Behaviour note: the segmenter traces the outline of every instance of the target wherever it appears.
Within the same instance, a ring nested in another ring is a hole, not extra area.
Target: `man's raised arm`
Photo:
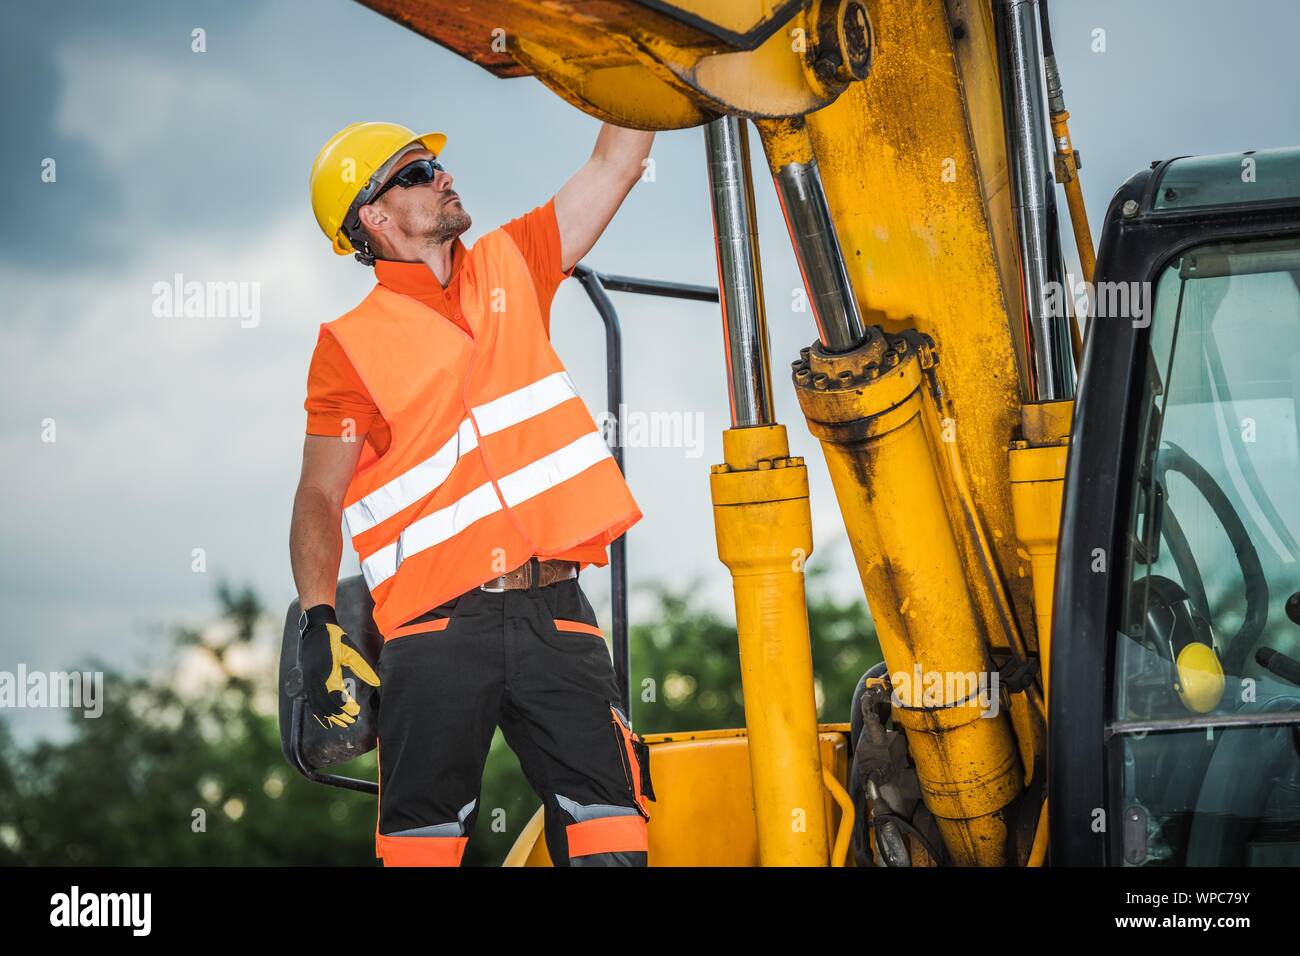
[[[601,128],[592,155],[555,196],[555,210],[561,243],[561,267],[567,272],[590,251],[642,173],[644,161],[649,154],[655,133],[621,128],[606,123]]]

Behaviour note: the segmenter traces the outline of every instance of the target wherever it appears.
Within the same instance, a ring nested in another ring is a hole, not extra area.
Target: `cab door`
[[[1053,863],[1131,865],[1300,865],[1300,543],[1300,223],[1300,150],[1269,155],[1272,190],[1251,192],[1239,177],[1244,154],[1165,162],[1129,181],[1112,203],[1103,237],[1066,482],[1053,630],[1050,773]]]

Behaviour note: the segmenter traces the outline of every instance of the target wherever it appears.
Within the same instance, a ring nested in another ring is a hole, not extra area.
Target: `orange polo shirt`
[[[343,435],[350,421],[354,435],[365,435],[377,454],[383,455],[391,442],[391,431],[341,346],[327,330],[317,343],[309,369],[305,404],[308,435],[333,436]],[[526,260],[536,289],[541,314],[549,336],[550,307],[557,287],[572,271],[562,271],[560,240],[553,199],[502,227],[514,240]],[[422,302],[458,324],[465,332],[473,334],[460,309],[460,272],[467,250],[459,238],[453,242],[451,278],[445,288],[423,262],[375,261],[376,280],[389,289]],[[552,557],[603,566],[608,562],[604,545],[584,544]]]

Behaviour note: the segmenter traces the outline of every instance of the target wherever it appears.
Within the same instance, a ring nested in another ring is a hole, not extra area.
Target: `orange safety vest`
[[[392,432],[390,447],[380,456],[366,442],[344,500],[344,517],[375,604],[374,618],[382,635],[457,595],[528,561],[532,555],[544,558],[588,542],[608,545],[643,516],[613,457],[550,342],[527,264],[510,235],[497,229],[482,237],[466,254],[460,276],[461,308],[474,336],[431,307],[378,284],[356,309],[321,327],[337,338]]]

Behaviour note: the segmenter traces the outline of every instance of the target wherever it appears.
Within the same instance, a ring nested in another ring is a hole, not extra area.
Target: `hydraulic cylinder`
[[[904,728],[923,794],[954,863],[966,865],[1012,864],[1006,809],[1023,788],[1022,766],[975,598],[968,581],[948,502],[938,436],[924,406],[929,370],[936,358],[931,343],[917,334],[888,335],[873,325],[859,347],[847,353],[829,353],[819,342],[803,350],[794,365],[794,383],[811,431],[821,442],[891,680],[894,720]]]
[[[723,433],[724,462],[712,468],[711,487],[719,558],[732,573],[749,753],[761,863],[765,866],[825,866],[830,864],[803,567],[813,548],[807,470],[801,458],[790,457],[785,426],[774,424],[729,429]]]

